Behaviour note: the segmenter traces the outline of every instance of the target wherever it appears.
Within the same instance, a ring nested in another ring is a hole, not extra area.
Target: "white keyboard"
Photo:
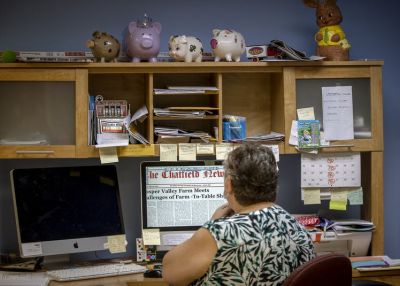
[[[147,269],[147,267],[132,263],[125,264],[123,263],[116,263],[112,264],[106,264],[91,266],[87,266],[72,268],[53,270],[46,272],[51,280],[61,281],[65,281],[87,279],[95,278],[100,277],[113,276],[145,272]]]

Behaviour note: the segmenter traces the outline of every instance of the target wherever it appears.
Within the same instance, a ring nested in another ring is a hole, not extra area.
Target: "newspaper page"
[[[224,194],[224,170],[222,165],[211,165],[209,166],[177,166],[147,167],[146,171],[147,181],[146,189],[147,213],[147,227],[153,227],[192,226],[200,226],[210,219],[216,208],[225,203]]]

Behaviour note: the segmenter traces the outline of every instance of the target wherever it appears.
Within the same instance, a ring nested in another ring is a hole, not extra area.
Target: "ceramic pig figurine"
[[[145,16],[145,21],[138,21],[130,22],[128,26],[128,33],[126,34],[125,41],[127,48],[127,54],[131,57],[133,62],[139,62],[142,60],[150,61],[151,62],[155,62],[158,60],[156,58],[159,52],[160,48],[160,40],[161,24],[158,22],[153,22]]]
[[[212,50],[214,55],[215,61],[219,61],[224,58],[229,62],[233,60],[237,62],[240,61],[240,57],[243,52],[244,54],[245,48],[245,42],[243,37],[240,33],[233,30],[225,30],[213,29],[213,37],[210,42]]]
[[[111,61],[115,62],[120,50],[120,44],[118,40],[108,33],[96,31],[92,34],[93,38],[87,41],[86,46],[91,49],[96,62],[111,62]]]
[[[191,61],[198,62],[202,62],[202,56],[203,50],[201,41],[196,37],[181,35],[183,36],[175,36],[170,36],[169,43],[169,55],[173,58],[178,61],[193,62]]]

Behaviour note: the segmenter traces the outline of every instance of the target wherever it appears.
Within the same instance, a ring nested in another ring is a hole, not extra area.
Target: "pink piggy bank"
[[[138,21],[130,22],[128,26],[128,32],[125,38],[125,42],[127,49],[127,55],[131,57],[133,62],[139,62],[142,60],[146,60],[152,62],[157,62],[156,56],[158,55],[160,48],[160,40],[161,24],[158,22],[153,22],[146,17],[144,21]]]
[[[245,42],[243,36],[239,32],[232,30],[225,30],[213,29],[213,37],[210,42],[214,57],[216,62],[222,60],[220,59],[225,59],[229,62],[234,61],[239,62],[241,54],[245,52]]]

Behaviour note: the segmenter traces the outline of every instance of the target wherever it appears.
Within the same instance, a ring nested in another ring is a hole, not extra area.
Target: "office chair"
[[[319,286],[323,285],[326,286],[352,286],[352,268],[350,260],[346,256],[332,253],[332,254],[321,255],[303,264],[293,271],[285,281],[282,286]]]

